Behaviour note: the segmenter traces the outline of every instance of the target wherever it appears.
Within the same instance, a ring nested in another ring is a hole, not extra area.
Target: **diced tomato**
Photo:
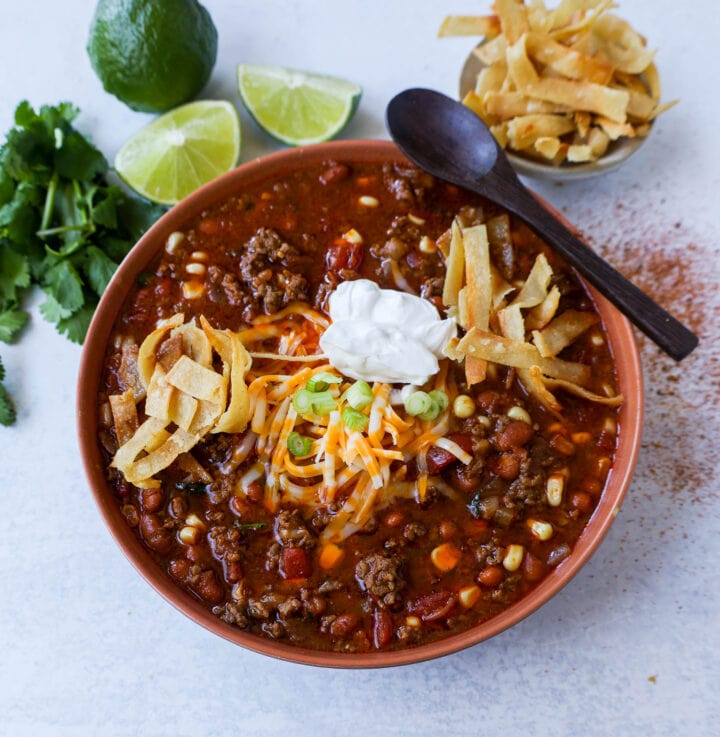
[[[374,610],[373,621],[373,632],[374,644],[377,649],[381,649],[387,646],[390,642],[392,635],[392,616],[387,610],[378,608]]]
[[[408,603],[408,612],[412,615],[418,616],[424,621],[435,621],[447,616],[455,605],[457,600],[456,596],[452,592],[446,591],[439,591],[421,595],[414,600]]]

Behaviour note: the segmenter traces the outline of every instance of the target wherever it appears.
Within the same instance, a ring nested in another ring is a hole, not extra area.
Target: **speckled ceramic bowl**
[[[155,562],[128,525],[106,480],[99,444],[97,398],[106,346],[124,301],[136,279],[160,253],[170,233],[180,229],[203,211],[256,182],[331,159],[353,162],[383,162],[403,159],[398,149],[388,141],[335,141],[311,147],[287,150],[247,163],[202,188],[173,208],[150,229],[131,251],[115,274],[98,307],[86,339],[79,372],[77,407],[80,447],[90,487],[102,515],[112,534],[130,561],[140,573],[164,598],[197,623],[232,642],[262,654],[310,665],[351,668],[392,666],[413,663],[452,653],[492,637],[529,615],[559,591],[586,563],[608,530],[630,482],[640,443],[643,408],[642,376],[637,348],[630,325],[624,317],[592,288],[587,287],[599,311],[616,361],[619,390],[626,397],[620,412],[619,444],[614,465],[598,505],[570,556],[525,597],[493,618],[464,632],[417,647],[391,652],[352,654],[315,651],[261,638],[232,626],[219,619],[190,594],[179,587]]]

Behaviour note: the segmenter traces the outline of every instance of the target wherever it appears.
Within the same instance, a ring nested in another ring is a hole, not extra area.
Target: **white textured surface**
[[[667,300],[674,282],[689,283],[691,296],[666,304],[683,317],[692,317],[691,299],[708,314],[701,348],[679,367],[643,341],[648,407],[643,453],[624,508],[596,555],[571,584],[533,616],[493,640],[439,661],[382,672],[323,671],[272,661],[233,646],[195,626],[156,595],[123,558],[95,510],[76,452],[74,398],[79,349],[63,340],[36,314],[18,346],[0,348],[20,411],[16,427],[0,430],[0,645],[0,736],[252,735],[499,735],[715,735],[719,729],[718,504],[718,235],[720,231],[718,93],[720,15],[711,0],[623,0],[622,10],[661,50],[658,60],[667,99],[682,96],[682,104],[659,120],[651,140],[621,171],[589,183],[537,188],[589,234],[597,247]],[[385,137],[382,111],[391,94],[407,86],[423,85],[454,93],[457,74],[472,40],[436,40],[435,30],[445,12],[482,12],[490,2],[435,3],[428,0],[336,2],[206,0],[220,32],[220,54],[207,96],[224,96],[236,103],[234,64],[239,61],[282,64],[338,74],[363,84],[365,98],[345,137]],[[71,99],[84,110],[79,124],[109,156],[146,120],[103,93],[83,51],[94,2],[86,0],[1,1],[0,6],[0,130],[8,129],[15,104],[25,96],[35,104]],[[243,116],[244,161],[275,148]]]

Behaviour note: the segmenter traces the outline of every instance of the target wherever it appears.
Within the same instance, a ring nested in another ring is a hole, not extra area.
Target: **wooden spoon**
[[[694,334],[601,258],[540,204],[521,182],[488,128],[476,114],[460,103],[438,92],[425,89],[408,89],[391,99],[386,112],[387,126],[394,141],[410,160],[436,177],[477,193],[516,215],[563,256],[584,278],[594,286],[664,351],[677,361],[688,355],[698,344],[698,338]]]

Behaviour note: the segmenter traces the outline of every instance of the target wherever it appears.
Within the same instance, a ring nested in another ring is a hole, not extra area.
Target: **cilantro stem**
[[[78,224],[75,224],[46,229],[37,230],[36,235],[40,237],[44,237],[74,231],[83,231],[92,232],[95,230],[87,223],[82,223]]]
[[[59,175],[56,170],[51,177],[46,195],[40,229],[37,234],[37,235],[41,236],[50,223],[54,207],[57,188],[59,180]]]

